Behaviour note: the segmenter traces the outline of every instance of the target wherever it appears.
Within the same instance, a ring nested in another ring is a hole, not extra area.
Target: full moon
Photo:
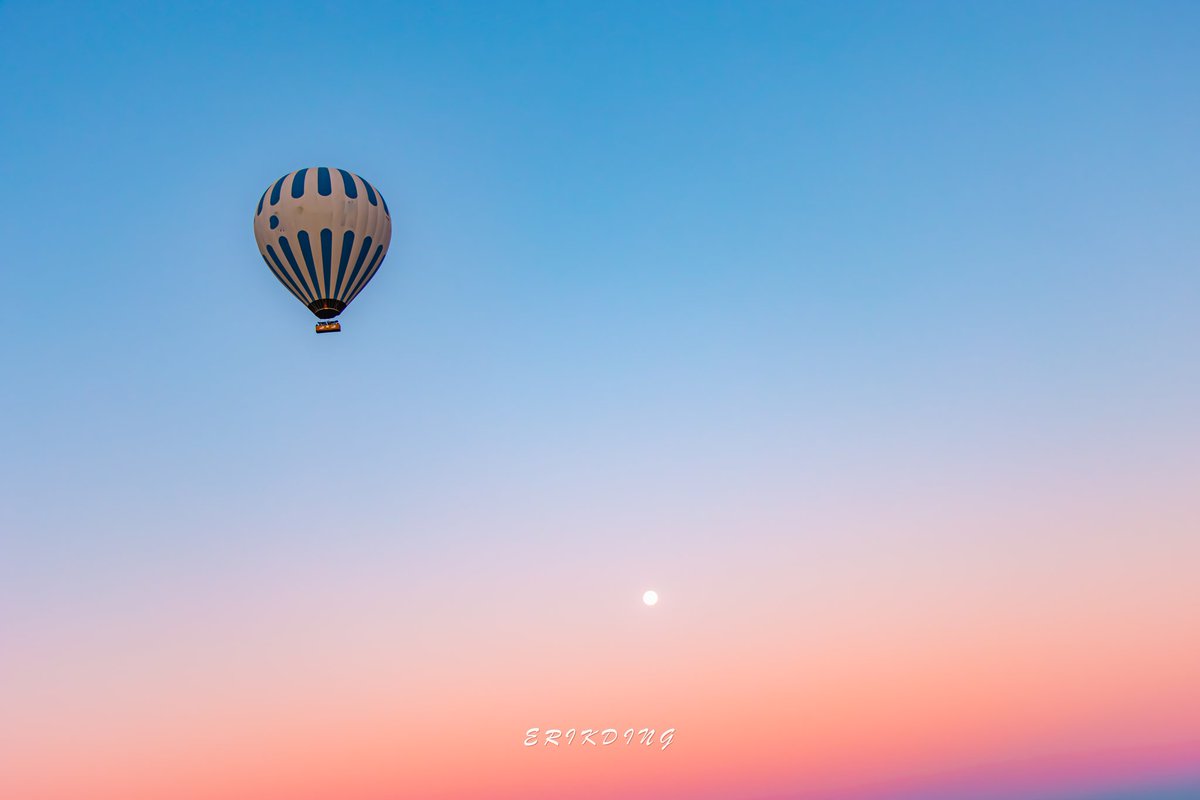
[[[642,601],[648,606],[654,606],[658,601],[658,595],[656,591],[652,590],[648,590],[643,594]]]

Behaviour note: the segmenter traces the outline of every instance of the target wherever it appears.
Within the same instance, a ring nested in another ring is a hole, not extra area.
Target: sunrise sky
[[[1184,800],[1200,793],[1200,5],[1180,2],[940,3],[47,3],[0,1],[0,269],[8,287],[0,405],[0,798],[20,800]],[[277,283],[258,255],[250,223],[262,189],[289,171],[319,164],[354,170],[386,194],[395,226],[387,262],[332,335],[315,336],[312,315]],[[522,745],[532,728],[675,728],[670,747]]]

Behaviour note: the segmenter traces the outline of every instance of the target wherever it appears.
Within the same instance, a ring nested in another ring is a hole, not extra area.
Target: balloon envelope
[[[337,317],[372,278],[387,254],[391,233],[390,213],[381,193],[365,180],[345,170],[316,166],[289,173],[268,187],[259,201],[254,219],[254,232],[259,249],[270,270],[287,289],[321,320]]]

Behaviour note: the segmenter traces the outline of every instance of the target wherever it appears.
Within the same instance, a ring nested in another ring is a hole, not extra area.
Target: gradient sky
[[[0,797],[27,800],[320,800],[630,798],[862,800],[1173,800],[1200,795],[1200,13],[1197,3],[311,3],[139,4],[0,2],[0,267],[7,288],[0,416]],[[384,268],[329,337],[271,275],[255,249],[250,218],[263,188],[287,171],[319,164],[359,172],[387,195],[396,226]],[[669,749],[522,747],[528,727],[676,727]],[[662,595],[654,610],[639,603],[648,586]]]

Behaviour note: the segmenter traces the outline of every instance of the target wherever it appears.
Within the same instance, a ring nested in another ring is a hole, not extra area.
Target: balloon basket
[[[320,333],[339,332],[341,329],[340,322],[336,320],[318,322],[315,327],[316,333]]]

